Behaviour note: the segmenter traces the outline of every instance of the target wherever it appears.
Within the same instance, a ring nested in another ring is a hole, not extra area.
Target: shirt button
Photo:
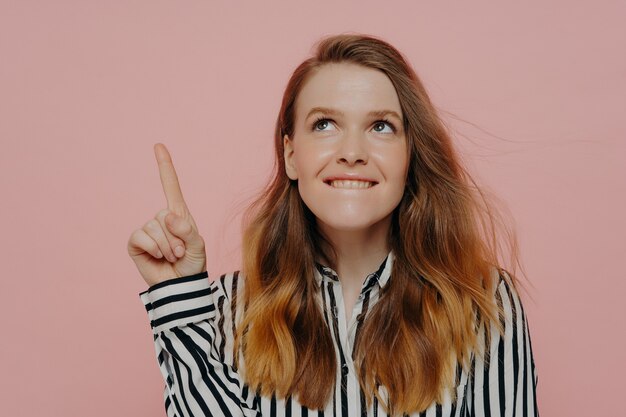
[[[349,369],[347,364],[344,364],[342,367],[342,375],[346,376],[349,372]]]

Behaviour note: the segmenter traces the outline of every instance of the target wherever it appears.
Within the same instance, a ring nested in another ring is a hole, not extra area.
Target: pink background
[[[170,148],[188,204],[206,240],[210,277],[238,268],[240,214],[249,196],[267,179],[272,163],[272,134],[282,92],[290,73],[322,35],[352,31],[368,33],[388,40],[409,58],[453,131],[469,167],[479,180],[505,202],[516,222],[526,272],[534,287],[523,298],[529,320],[539,378],[539,403],[542,416],[622,416],[626,343],[624,298],[626,139],[626,38],[624,2],[558,1],[510,5],[476,2],[446,6],[397,2],[315,2],[303,7],[286,2],[253,2],[237,7],[207,1],[61,2],[4,2],[0,3],[0,155],[3,236],[1,281],[0,414],[8,416],[163,416],[163,382],[157,366],[148,320],[138,295],[146,286],[125,250],[129,235],[165,206],[152,146],[160,140]]]

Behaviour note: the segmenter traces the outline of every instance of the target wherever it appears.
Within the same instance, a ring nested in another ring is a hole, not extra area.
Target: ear
[[[294,158],[294,154],[293,141],[285,134],[283,138],[284,145],[284,149],[285,169],[287,174],[290,179],[295,180],[298,178],[297,171],[295,167]]]

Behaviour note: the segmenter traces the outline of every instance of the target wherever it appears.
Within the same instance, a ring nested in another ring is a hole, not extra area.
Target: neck
[[[337,273],[343,285],[360,286],[368,274],[376,271],[389,252],[388,240],[387,240],[391,219],[389,217],[367,229],[351,231],[340,231],[319,223],[319,227],[322,232],[332,244],[337,254],[336,265],[330,265]]]

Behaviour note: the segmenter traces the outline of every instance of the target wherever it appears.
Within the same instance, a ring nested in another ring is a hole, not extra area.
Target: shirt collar
[[[364,281],[363,287],[366,289],[371,287],[373,284],[378,283],[381,288],[384,287],[390,278],[394,257],[393,251],[390,251],[387,256],[380,265],[377,270],[367,275]],[[338,282],[339,280],[337,273],[330,267],[321,264],[315,261],[315,276],[319,285],[322,281],[331,282]]]

